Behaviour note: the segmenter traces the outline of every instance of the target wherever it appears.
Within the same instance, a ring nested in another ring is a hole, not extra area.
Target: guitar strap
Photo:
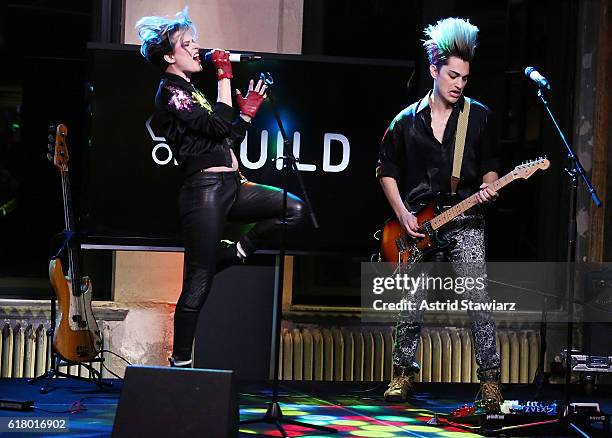
[[[451,194],[455,195],[459,183],[465,144],[470,108],[470,100],[468,97],[464,97],[464,105],[459,114],[456,133],[451,181]]]

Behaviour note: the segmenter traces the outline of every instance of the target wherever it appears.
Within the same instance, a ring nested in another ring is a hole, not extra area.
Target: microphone
[[[251,53],[230,53],[229,58],[230,62],[234,63],[247,62],[252,62],[260,60],[262,56],[255,55]],[[212,56],[212,51],[205,52],[203,49],[200,49],[200,57],[204,59],[207,62],[211,62]]]
[[[544,88],[550,91],[551,87],[547,79],[540,74],[535,68],[530,66],[526,68],[524,72],[527,77],[535,82],[540,88]]]

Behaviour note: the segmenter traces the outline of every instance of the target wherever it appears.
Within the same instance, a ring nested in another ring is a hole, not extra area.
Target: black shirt
[[[431,125],[431,114],[428,95],[405,109],[396,116],[385,133],[380,147],[377,177],[385,176],[395,178],[403,200],[412,206],[428,202],[437,195],[449,193],[452,170],[455,138],[459,113],[463,110],[465,99],[461,96],[448,119],[441,144],[435,137]],[[491,120],[492,113],[486,106],[471,98],[471,103],[459,184],[453,204],[468,197],[480,189],[483,175],[491,171],[499,172],[498,145]]]
[[[167,141],[179,165],[187,176],[201,169],[218,166],[232,167],[232,162],[230,152],[230,148],[238,146],[245,137],[246,130],[249,124],[240,117],[234,118],[234,108],[217,101],[213,107],[195,86],[180,76],[168,73],[164,73],[160,82],[155,101],[157,111],[157,116],[162,126]]]

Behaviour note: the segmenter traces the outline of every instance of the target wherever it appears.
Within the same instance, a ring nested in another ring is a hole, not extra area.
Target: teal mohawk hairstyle
[[[423,46],[427,53],[429,63],[438,66],[445,65],[450,57],[454,56],[466,61],[471,61],[474,55],[477,44],[478,28],[470,23],[468,19],[452,18],[446,18],[438,21],[435,25],[430,25],[423,30],[426,38],[423,42]]]

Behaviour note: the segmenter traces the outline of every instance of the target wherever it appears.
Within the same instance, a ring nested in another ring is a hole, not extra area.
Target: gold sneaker
[[[501,390],[501,386],[499,381],[486,381],[480,383],[480,388],[483,401],[484,400],[493,400],[498,403],[503,403],[504,399]]]
[[[407,375],[402,373],[392,379],[387,390],[385,391],[384,396],[385,401],[392,402],[406,402],[408,394],[413,388],[414,380],[414,373],[408,373]]]
[[[500,410],[500,405],[503,403],[504,399],[501,389],[501,377],[499,368],[492,369],[482,372],[479,369],[480,388],[479,393],[480,397],[478,400],[478,395],[475,403],[476,413],[498,413]]]

